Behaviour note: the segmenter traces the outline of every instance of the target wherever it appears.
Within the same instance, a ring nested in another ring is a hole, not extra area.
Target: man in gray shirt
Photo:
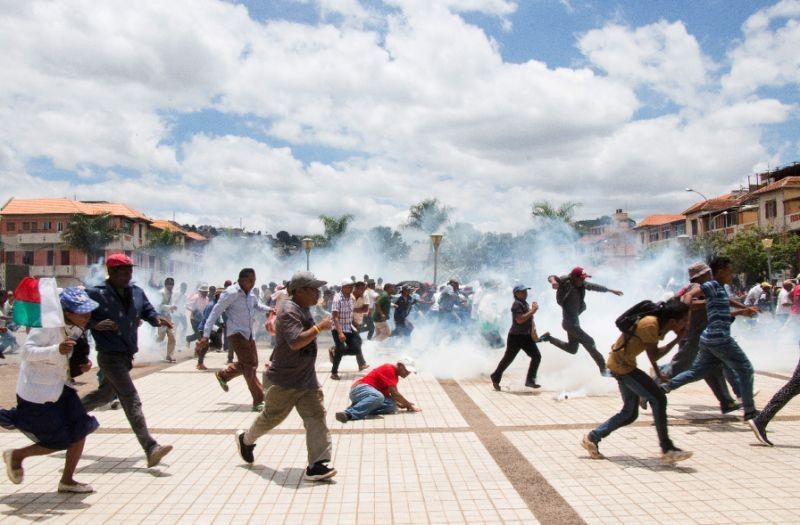
[[[222,293],[205,322],[202,336],[195,348],[200,351],[207,347],[212,328],[223,313],[226,314],[226,328],[229,343],[237,357],[237,361],[228,365],[225,369],[218,371],[215,375],[222,389],[227,392],[229,388],[227,382],[240,375],[244,377],[253,400],[253,411],[260,411],[264,396],[262,386],[257,376],[258,358],[253,330],[256,313],[269,311],[269,307],[262,303],[255,288],[256,274],[252,268],[245,268],[240,271],[237,283],[230,286]]]
[[[303,421],[306,432],[308,463],[305,473],[305,479],[315,481],[331,478],[336,474],[336,470],[326,465],[330,461],[332,447],[330,433],[326,423],[323,392],[317,379],[315,364],[318,349],[316,340],[321,331],[330,330],[332,325],[331,318],[327,316],[315,324],[309,308],[318,302],[320,295],[319,288],[327,282],[316,279],[312,272],[296,272],[287,287],[290,299],[279,303],[276,324],[275,346],[264,386],[265,398],[264,407],[247,431],[238,431],[234,437],[240,457],[247,463],[254,463],[253,453],[256,440],[282,422],[295,407]]]

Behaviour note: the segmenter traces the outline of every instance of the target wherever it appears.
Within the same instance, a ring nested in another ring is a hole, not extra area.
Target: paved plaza
[[[424,409],[421,413],[406,413],[344,424],[335,421],[333,413],[346,407],[355,361],[346,357],[341,381],[329,380],[329,362],[318,362],[333,437],[335,477],[331,482],[303,482],[306,453],[302,421],[296,413],[258,442],[252,467],[240,460],[234,444],[233,431],[248,427],[253,418],[249,395],[241,377],[231,382],[228,394],[221,391],[212,372],[224,365],[224,354],[210,353],[207,372],[196,371],[192,359],[157,368],[136,380],[151,431],[160,442],[176,447],[158,468],[147,469],[143,454],[121,410],[97,410],[101,428],[89,437],[76,477],[95,486],[95,494],[63,495],[55,492],[64,454],[26,460],[24,483],[13,486],[4,476],[0,490],[0,515],[3,523],[47,522],[52,523],[282,523],[401,524],[424,523],[800,523],[800,403],[790,403],[769,427],[774,449],[758,445],[751,431],[735,416],[721,416],[705,383],[692,384],[669,395],[670,432],[675,444],[696,454],[676,467],[661,466],[650,413],[646,410],[634,425],[620,430],[600,444],[607,460],[591,460],[579,445],[581,436],[620,408],[618,393],[558,400],[546,387],[538,393],[520,387],[526,364],[521,356],[503,379],[512,389],[495,393],[487,379],[439,380],[424,372],[401,381],[400,390]],[[790,370],[768,370],[756,374],[757,403],[761,407],[786,379]],[[19,432],[0,432],[0,449],[24,446],[30,442]],[[259,348],[262,363],[270,350]]]

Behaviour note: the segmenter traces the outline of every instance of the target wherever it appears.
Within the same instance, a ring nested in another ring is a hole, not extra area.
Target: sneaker
[[[117,399],[116,399],[111,402],[110,407],[111,409],[115,410],[119,409],[120,405],[120,401]]]
[[[319,481],[331,478],[336,475],[337,471],[333,468],[331,468],[322,462],[318,462],[308,466],[305,472],[304,479],[311,481]]]
[[[173,449],[172,445],[156,445],[150,452],[147,456],[147,467],[149,468],[157,466],[163,458],[165,456]]]
[[[328,350],[329,359],[332,364],[334,362],[335,354],[335,347],[329,347]]]
[[[599,451],[598,444],[594,442],[590,439],[588,434],[583,437],[581,443],[582,447],[587,451],[592,459],[604,459],[604,457]]]
[[[648,407],[648,402],[646,398],[640,397],[639,398],[639,406],[642,410],[646,410]]]
[[[220,373],[218,370],[216,373],[215,371],[215,376],[220,386],[224,392],[228,392],[229,391],[229,387],[224,379],[221,378]]]
[[[669,383],[665,383],[667,382],[663,383],[658,383],[658,387],[666,394],[670,393],[671,391],[671,389]]]
[[[753,410],[749,412],[748,412],[743,415],[743,421],[747,422],[756,417],[759,413],[757,410]]]
[[[734,401],[729,404],[725,405],[720,404],[720,409],[722,414],[727,414],[738,410],[742,408],[742,404]]]
[[[196,369],[199,370],[207,370],[207,368],[204,364],[200,363],[199,362],[196,366]]]
[[[74,493],[83,494],[95,492],[92,486],[88,484],[76,482],[75,484],[66,484],[60,481],[58,485],[57,491],[60,493]]]
[[[490,376],[491,382],[492,382],[492,386],[495,391],[501,391],[501,388],[499,380],[497,380],[492,376]]]
[[[340,380],[340,376],[336,373],[331,373],[331,376],[330,376],[332,380]]]
[[[537,342],[549,342],[551,337],[550,332],[545,332],[544,334],[540,335]]]
[[[337,412],[335,415],[336,420],[342,423],[347,423],[351,418],[349,414],[343,411],[341,412]]]
[[[671,465],[677,462],[685,460],[690,458],[694,454],[691,452],[682,450],[677,448],[674,448],[662,454],[661,460],[663,464]]]
[[[366,364],[359,366],[359,371],[362,371],[367,369],[370,368],[370,365]]]
[[[252,405],[251,410],[253,412],[259,412],[263,411],[264,407],[264,403],[263,402],[256,404]]]
[[[534,381],[530,381],[525,383],[525,386],[531,388],[536,389],[541,388],[541,385],[538,384]]]
[[[766,425],[762,424],[757,417],[747,420],[750,427],[753,431],[757,439],[763,444],[767,446],[773,446],[773,443],[769,440],[767,436]]]
[[[3,452],[3,459],[6,467],[6,471],[8,478],[11,482],[15,484],[19,484],[23,481],[24,475],[24,471],[21,467],[19,468],[13,468],[12,463],[12,458],[13,450],[10,449]]]
[[[255,443],[251,445],[245,445],[244,440],[245,431],[241,430],[235,433],[235,438],[237,449],[242,460],[251,465],[254,461],[254,449],[256,445]]]

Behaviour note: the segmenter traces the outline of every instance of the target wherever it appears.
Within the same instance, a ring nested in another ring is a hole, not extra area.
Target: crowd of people
[[[159,443],[149,432],[140,398],[130,374],[138,347],[138,331],[142,320],[156,328],[156,339],[165,346],[165,361],[175,362],[178,340],[194,346],[198,371],[208,370],[203,361],[209,348],[228,353],[227,366],[213,374],[222,391],[229,392],[231,381],[241,375],[251,395],[253,412],[257,413],[249,428],[235,433],[235,445],[242,460],[252,464],[257,440],[281,423],[295,408],[305,424],[308,459],[304,477],[315,482],[337,475],[331,463],[331,436],[326,422],[323,393],[316,370],[319,335],[329,331],[334,344],[328,350],[332,380],[341,380],[339,369],[344,356],[354,356],[360,373],[371,368],[362,354],[362,334],[380,344],[394,337],[394,346],[402,347],[419,323],[434,323],[442,329],[477,327],[480,299],[497,284],[489,282],[477,289],[461,288],[457,278],[440,287],[413,281],[394,283],[352,276],[330,286],[310,272],[297,272],[288,280],[258,287],[255,269],[242,267],[235,282],[227,281],[219,288],[201,282],[191,293],[183,282],[175,292],[175,279],[166,277],[152,305],[144,290],[132,282],[134,262],[124,254],[113,254],[106,259],[107,280],[97,286],[64,288],[59,296],[64,326],[31,328],[22,349],[16,407],[0,411],[0,426],[21,429],[35,444],[2,453],[8,477],[15,484],[24,478],[23,461],[29,457],[66,449],[65,467],[57,488],[61,492],[91,492],[93,488],[73,478],[87,435],[97,428],[97,420],[88,413],[113,401],[121,405],[150,467],[157,466],[173,447]],[[624,292],[589,281],[591,277],[581,266],[547,279],[561,310],[565,342],[549,331],[539,334],[535,319],[540,305],[528,301],[529,286],[517,283],[511,291],[511,321],[502,358],[490,376],[493,390],[500,391],[503,374],[522,350],[530,359],[524,386],[539,389],[540,344],[548,343],[573,356],[582,345],[603,375],[618,382],[623,408],[583,437],[580,444],[595,459],[603,458],[598,445],[615,431],[637,419],[640,408],[652,411],[664,464],[690,459],[692,453],[677,448],[668,436],[667,394],[687,384],[704,378],[725,414],[742,409],[744,420],[762,444],[771,446],[766,429],[774,415],[800,391],[800,363],[791,380],[759,412],[754,404],[752,364],[730,333],[731,320],[739,316],[750,318],[766,309],[764,299],[772,290],[760,283],[740,301],[729,292],[735,271],[730,261],[720,257],[707,264],[701,261],[688,267],[688,283],[664,302],[642,301],[615,320],[621,334],[605,357],[579,323],[586,308],[586,291],[620,295]],[[358,377],[349,389],[350,405],[334,415],[343,424],[368,417],[422,409],[398,391],[399,381],[418,371],[413,359],[405,356],[395,362],[382,364]],[[90,370],[88,333],[95,343],[99,387],[79,399],[72,378]],[[773,305],[778,314],[785,303],[791,315],[796,299],[800,313],[800,288],[787,280]],[[272,351],[260,380],[257,341],[263,337]],[[480,330],[492,347],[501,339],[495,325]],[[1,335],[8,334],[13,317],[11,310],[3,310]],[[652,367],[649,374],[638,367],[637,357],[644,353]],[[658,363],[677,345],[678,350],[667,363]],[[670,331],[676,335],[668,344],[659,344]]]

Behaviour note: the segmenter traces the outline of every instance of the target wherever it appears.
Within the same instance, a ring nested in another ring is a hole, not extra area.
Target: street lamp
[[[430,234],[431,241],[434,249],[434,269],[433,286],[434,292],[437,288],[438,258],[438,253],[440,244],[442,240],[443,236],[442,234]]]
[[[705,195],[698,191],[694,189],[688,187],[684,190],[688,192],[692,192],[696,193],[701,196],[704,200],[704,201],[708,201],[709,200]]]
[[[309,271],[310,269],[310,252],[314,245],[313,239],[306,237],[301,240],[304,249],[306,253],[307,258],[306,270]]]
[[[773,245],[773,238],[762,238],[761,242],[767,256],[768,270],[767,282],[772,283],[772,268],[771,264],[772,260],[771,249]]]

